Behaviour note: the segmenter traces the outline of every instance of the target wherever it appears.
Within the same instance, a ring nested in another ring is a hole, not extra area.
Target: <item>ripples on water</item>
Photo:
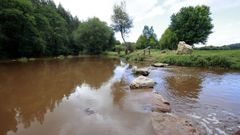
[[[55,134],[66,135],[90,135],[94,134],[111,135],[131,135],[135,134],[140,135],[153,135],[149,113],[150,107],[150,98],[151,90],[144,90],[134,91],[129,89],[128,85],[134,78],[128,65],[117,60],[103,58],[91,57],[89,58],[80,58],[60,60],[41,60],[33,62],[23,63],[12,62],[0,64],[0,130],[0,135],[15,135],[33,135],[41,134],[51,135]],[[235,131],[240,128],[240,73],[221,69],[182,68],[176,67],[174,68],[152,68],[149,77],[154,79],[157,83],[153,90],[159,92],[170,101],[173,112],[179,115],[190,118],[198,122],[200,126],[206,130],[208,134],[231,134]]]
[[[198,68],[185,68],[177,67],[179,68],[161,69],[153,74],[154,77],[159,76],[158,80],[160,80],[158,84],[154,89],[159,92],[169,99],[174,112],[180,115],[189,117],[193,119],[199,123],[206,130],[208,134],[231,134],[240,128],[240,76],[240,72],[233,72],[221,69],[210,70]]]

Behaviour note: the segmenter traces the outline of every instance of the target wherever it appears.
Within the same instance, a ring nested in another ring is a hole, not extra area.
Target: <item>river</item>
[[[207,134],[231,134],[240,129],[240,71],[234,71],[218,69],[188,68],[184,67],[152,68],[149,77],[155,80],[157,83],[153,90],[129,90],[129,84],[134,78],[129,65],[118,60],[114,59],[94,57],[83,57],[60,60],[56,59],[48,60],[38,60],[25,63],[15,62],[8,62],[0,63],[0,135],[86,135],[155,135],[151,125],[150,112],[150,95],[152,91],[156,91],[162,94],[171,104],[172,112],[180,116],[189,118],[198,123],[205,130]]]

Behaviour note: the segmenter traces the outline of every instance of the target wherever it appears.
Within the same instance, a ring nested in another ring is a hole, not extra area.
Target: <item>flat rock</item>
[[[184,118],[181,118],[173,114],[168,113],[164,113],[152,112],[151,117],[152,124],[154,131],[156,134],[157,135],[200,135],[200,132],[195,128],[193,126],[192,122]]]
[[[169,65],[165,63],[164,63],[155,63],[151,65],[154,67],[165,67]]]
[[[147,77],[143,76],[138,76],[140,77],[135,78],[130,85],[130,88],[133,89],[150,88],[153,88],[155,84],[155,81]]]
[[[153,93],[152,102],[152,111],[155,112],[160,112],[164,113],[169,112],[171,111],[170,104],[168,101],[164,99],[161,95],[157,93]]]
[[[134,74],[143,75],[144,76],[148,76],[150,72],[149,73],[149,68],[138,68],[135,66],[134,66],[132,71],[133,71]]]

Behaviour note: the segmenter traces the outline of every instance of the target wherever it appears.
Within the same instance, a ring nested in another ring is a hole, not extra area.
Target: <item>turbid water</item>
[[[60,60],[39,60],[25,63],[11,62],[0,63],[0,135],[53,135],[57,134],[62,135],[91,135],[95,134],[102,135],[154,135],[150,118],[150,92],[156,91],[162,94],[171,104],[172,111],[180,116],[189,118],[197,122],[209,134],[231,134],[240,128],[240,72],[220,69],[184,68],[179,67],[163,68],[152,68],[149,77],[155,80],[157,83],[153,90],[130,90],[128,85],[134,77],[128,64],[123,63],[118,60],[103,58],[89,57]]]

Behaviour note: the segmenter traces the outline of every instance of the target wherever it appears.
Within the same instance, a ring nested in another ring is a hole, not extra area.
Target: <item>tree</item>
[[[127,44],[126,43],[126,42],[125,38],[130,31],[131,30],[129,29],[133,27],[133,25],[132,21],[134,20],[131,19],[126,11],[126,5],[125,1],[122,1],[120,5],[114,5],[113,10],[113,15],[111,17],[113,23],[112,26],[114,31],[116,32],[120,32],[121,34],[121,36],[125,45]],[[128,47],[126,46],[126,51]]]
[[[146,48],[147,42],[146,38],[142,35],[140,35],[136,43],[136,49],[142,49]]]
[[[101,21],[97,18],[91,18],[81,24],[75,32],[74,34],[74,38],[77,43],[83,52],[90,54],[99,54],[106,50],[110,50],[114,45],[114,41],[115,41],[114,37],[114,33],[112,29],[109,27],[108,27],[106,23]]]
[[[143,49],[149,46],[151,46],[153,48],[157,48],[158,43],[157,39],[157,35],[154,32],[154,30],[152,26],[150,27],[145,25],[143,29],[142,36],[141,34],[137,41],[136,48],[139,49]]]
[[[210,16],[211,15],[210,10],[211,9],[207,6],[203,5],[202,6],[198,6],[194,7],[190,6],[191,7],[183,7],[177,14],[173,14],[171,17],[171,21],[170,28],[173,32],[175,32],[177,37],[179,41],[184,41],[189,44],[192,45],[196,43],[206,43],[208,36],[208,35],[212,33],[213,24],[211,22],[212,20]]]
[[[160,49],[168,49],[173,50],[177,49],[177,45],[178,41],[176,34],[169,28],[167,28],[161,37],[159,43]]]

